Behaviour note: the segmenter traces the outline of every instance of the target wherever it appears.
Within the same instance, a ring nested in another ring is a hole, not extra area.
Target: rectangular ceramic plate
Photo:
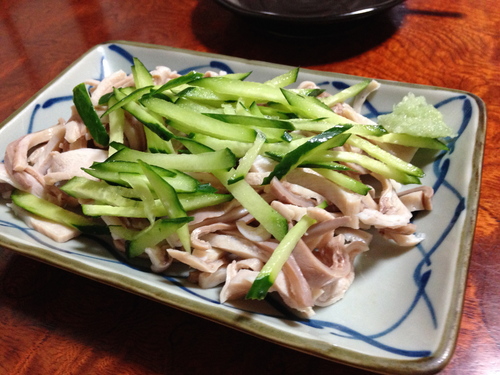
[[[76,273],[117,287],[304,352],[370,370],[398,373],[424,373],[437,371],[449,360],[455,344],[462,306],[476,213],[486,119],[484,105],[480,99],[468,93],[432,87],[381,81],[382,87],[370,99],[363,109],[365,115],[374,118],[377,114],[387,112],[409,92],[424,96],[442,112],[446,121],[458,134],[447,153],[424,152],[419,155],[418,163],[427,173],[422,182],[435,188],[434,211],[414,218],[420,232],[426,234],[425,242],[414,248],[401,250],[381,242],[374,243],[371,250],[357,258],[355,281],[343,300],[327,308],[318,308],[315,316],[309,320],[296,319],[267,302],[218,303],[218,289],[203,290],[186,282],[183,276],[173,274],[157,275],[134,268],[118,260],[103,242],[83,237],[63,244],[53,242],[29,228],[12,214],[4,200],[0,206],[0,244],[18,252]],[[129,73],[133,55],[137,57],[150,69],[162,64],[183,74],[191,70],[239,72],[253,71],[251,79],[261,82],[289,70],[290,67],[157,46],[122,42],[97,45],[79,59],[6,121],[0,130],[0,154],[4,154],[7,144],[25,134],[54,125],[58,118],[69,118],[73,87],[87,78],[101,79],[112,72],[121,69]],[[298,81],[310,80],[332,93],[361,80],[357,77],[331,73],[302,70]]]

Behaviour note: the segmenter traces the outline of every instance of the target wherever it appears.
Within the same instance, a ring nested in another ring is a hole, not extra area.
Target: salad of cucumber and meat
[[[418,148],[446,150],[445,139],[453,135],[438,111],[423,98],[409,93],[391,112],[372,120],[359,113],[368,96],[381,85],[376,81],[365,80],[332,95],[307,81],[297,84],[299,69],[294,69],[265,82],[252,82],[250,73],[192,72],[182,75],[162,65],[150,71],[135,57],[131,75],[119,70],[101,81],[89,80],[74,87],[71,116],[46,129],[23,136],[8,145],[0,169],[0,190],[12,211],[32,228],[58,242],[68,241],[82,234],[109,236],[115,247],[129,258],[140,257],[150,261],[152,272],[164,272],[175,262],[183,263],[189,271],[188,280],[204,288],[220,287],[221,302],[239,299],[262,299],[271,292],[298,314],[307,317],[314,314],[314,307],[330,305],[341,299],[353,281],[355,256],[368,250],[373,236],[380,236],[403,247],[414,246],[424,239],[412,221],[413,212],[432,209],[433,188],[419,184],[424,172],[410,162]]]

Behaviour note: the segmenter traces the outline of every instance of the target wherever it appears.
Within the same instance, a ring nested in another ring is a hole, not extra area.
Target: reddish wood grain
[[[500,11],[495,0],[471,1],[409,0],[382,16],[351,26],[332,27],[330,36],[298,39],[266,34],[256,25],[241,20],[210,0],[160,1],[138,2],[130,0],[115,1],[37,0],[4,0],[0,5],[0,122],[6,118],[71,63],[94,45],[111,40],[128,40],[231,55],[241,57],[377,78],[440,86],[469,91],[481,97],[488,107],[488,125],[478,217],[460,332],[454,355],[443,374],[493,374],[500,369],[500,199],[500,132],[496,131],[500,124]],[[296,352],[32,260],[0,248],[0,374],[195,374],[199,373],[240,374],[268,373],[273,374],[362,374],[366,372]]]

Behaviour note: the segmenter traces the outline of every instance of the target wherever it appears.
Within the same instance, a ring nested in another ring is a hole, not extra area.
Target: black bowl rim
[[[277,21],[286,23],[305,24],[309,24],[311,23],[320,24],[347,21],[355,19],[367,17],[389,9],[405,1],[406,0],[381,0],[379,4],[370,7],[362,8],[348,12],[340,13],[335,11],[334,9],[321,15],[303,15],[281,14],[259,11],[241,7],[230,0],[214,0],[231,11],[248,18],[270,21]]]

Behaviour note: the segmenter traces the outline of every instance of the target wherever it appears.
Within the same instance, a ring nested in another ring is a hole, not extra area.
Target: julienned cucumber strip
[[[270,86],[278,88],[282,88],[287,86],[296,82],[298,76],[299,70],[299,68],[297,67],[285,73],[275,77],[265,82],[264,83]]]
[[[147,248],[156,246],[162,242],[177,231],[180,227],[184,226],[194,218],[191,217],[182,217],[184,218],[166,219],[158,219],[150,226],[138,233],[126,246],[126,255],[131,258],[142,254]]]
[[[178,198],[177,194],[171,185],[167,182],[158,174],[155,171],[152,167],[140,161],[139,163],[150,184],[167,211],[170,218],[188,217]],[[190,253],[191,251],[189,227],[185,225],[177,229],[177,233],[185,251]]]
[[[282,120],[272,119],[261,117],[246,115],[238,115],[218,114],[208,113],[207,116],[223,121],[223,122],[248,126],[255,126],[261,128],[273,128],[289,130],[294,130],[295,128],[291,122]]]
[[[259,103],[275,102],[282,103],[287,103],[281,92],[280,88],[275,87],[262,83],[248,81],[230,80],[223,76],[221,77],[208,77],[192,82],[192,85],[211,89],[217,93],[229,95],[233,96],[235,100],[242,98]]]
[[[371,189],[370,187],[361,182],[342,173],[337,172],[333,170],[321,168],[313,168],[314,171],[320,174],[324,177],[340,186],[352,191],[358,194],[362,195],[366,195]]]
[[[246,299],[255,299],[260,300],[264,299],[279,273],[297,244],[308,229],[312,225],[317,221],[308,216],[304,215],[288,232],[273,252],[271,256],[258,274],[246,296]]]
[[[122,178],[133,190],[138,192],[144,205],[143,204],[147,220],[148,219],[151,224],[155,221],[156,217],[154,210],[155,204],[155,199],[148,183],[148,180],[138,179],[133,175],[126,174],[122,174]]]
[[[73,100],[78,113],[91,135],[95,142],[103,146],[107,146],[109,142],[109,136],[96,111],[92,103],[85,84],[82,83],[74,87],[73,92]]]
[[[356,123],[337,114],[317,98],[308,96],[302,96],[294,93],[288,90],[282,89],[282,92],[290,107],[290,109],[300,117],[311,119],[321,118],[325,118],[334,124],[354,124]]]
[[[332,148],[342,146],[350,135],[351,134],[341,134],[350,128],[350,124],[342,126],[334,127],[310,139],[306,142],[295,149],[287,153],[274,169],[271,174],[264,179],[263,184],[269,184],[274,177],[280,179],[285,176],[288,172],[296,167],[309,158],[318,153]]]
[[[352,163],[356,164],[387,178],[395,179],[394,180],[403,184],[420,184],[420,180],[419,178],[396,169],[392,168],[381,162],[368,156],[352,152],[340,151],[330,151],[322,155],[316,155],[314,159],[308,160],[311,162],[319,162],[332,161]]]
[[[125,96],[117,102],[109,107],[101,116],[101,118],[102,118],[114,111],[120,108],[133,101],[135,101],[144,95],[145,93],[150,92],[153,86],[147,86],[135,90],[131,93]],[[115,92],[115,96],[116,98],[116,94]]]
[[[173,138],[173,134],[168,130],[162,120],[161,121],[158,117],[151,113],[136,101],[131,101],[123,105],[123,108],[126,110],[152,131],[156,133],[159,137],[167,141]],[[115,97],[119,100],[125,99],[126,95],[122,90],[118,89],[114,89]]]
[[[304,119],[291,119],[289,120],[297,130],[301,130],[317,132],[321,132],[325,131],[329,129],[335,125],[340,125],[335,121],[331,121],[328,119],[323,118],[311,119]],[[346,132],[366,136],[382,136],[389,133],[383,127],[379,125],[363,124],[351,124],[353,127]]]
[[[239,161],[238,166],[233,172],[227,183],[232,184],[244,178],[250,170],[255,160],[260,153],[261,149],[264,144],[266,140],[265,136],[262,132],[258,131],[256,140],[254,144],[248,151]]]
[[[137,162],[127,161],[107,161],[93,164],[90,168],[84,170],[89,174],[94,177],[111,182],[123,185],[119,173],[126,173],[135,174],[139,177],[142,177],[142,170]],[[185,173],[178,170],[171,170],[152,165],[151,167],[178,192],[193,192],[197,191],[201,183],[193,177]]]
[[[149,71],[145,66],[138,58],[134,57],[133,60],[134,64],[131,68],[134,80],[135,86],[138,88],[142,88],[148,86],[153,86],[153,79]]]
[[[176,105],[181,99],[188,99],[197,103],[205,105],[216,106],[220,107],[227,102],[234,101],[234,98],[232,96],[216,93],[208,89],[201,87],[196,87],[190,86],[180,91],[173,90],[179,99],[176,101]]]
[[[215,171],[213,173],[239,203],[270,233],[279,241],[283,239],[288,230],[287,220],[266,202],[256,190],[244,180],[240,180],[232,184],[228,184],[227,182],[231,177],[231,172]]]
[[[363,135],[368,139],[378,142],[394,144],[404,146],[422,148],[441,150],[445,151],[449,149],[446,144],[437,139],[433,138],[425,137],[420,137],[407,134],[399,133],[389,133],[378,137],[369,135]]]
[[[155,165],[167,169],[177,169],[188,172],[210,172],[216,170],[226,170],[233,167],[236,163],[236,159],[234,155],[229,149],[225,149],[196,155],[194,154],[170,154],[150,153],[124,148],[113,154],[108,160],[134,161],[141,160],[149,164]]]
[[[323,103],[330,107],[338,103],[344,102],[349,99],[357,95],[367,87],[371,81],[370,79],[366,79],[345,89],[341,91],[336,94],[326,97],[322,99]]]
[[[147,218],[144,202],[131,200],[130,204],[126,206],[117,206],[98,204],[82,204],[82,210],[84,214],[92,217],[105,216],[110,216],[136,218]],[[202,208],[212,206],[230,201],[233,198],[231,194],[205,193],[179,193],[178,197],[183,209],[187,212],[196,210]],[[159,199],[154,200],[153,212],[156,217],[168,216],[168,213],[163,204]]]
[[[162,93],[167,90],[171,90],[180,86],[182,86],[197,79],[203,78],[203,74],[192,71],[186,74],[172,79],[167,82],[158,88],[151,91],[150,95],[154,95],[160,93]]]
[[[83,233],[99,235],[102,234],[108,234],[109,230],[105,225],[101,225],[95,222],[94,220],[65,209],[57,205],[29,193],[18,190],[14,190],[11,195],[13,203],[27,211],[50,221],[56,222],[66,226],[75,228]]]
[[[382,149],[376,145],[360,137],[353,135],[347,141],[347,143],[359,148],[365,152],[369,155],[388,165],[408,174],[413,175],[420,178],[425,175],[423,171],[419,168],[411,164],[406,162],[390,153]]]
[[[166,118],[171,121],[170,125],[187,134],[192,133],[203,133],[217,138],[234,140],[248,142],[254,142],[256,134],[255,130],[249,127],[235,125],[211,118],[200,113],[180,107],[161,99],[153,98],[146,98],[140,101],[146,107],[150,110]],[[196,81],[198,83],[201,79]]]
[[[118,109],[109,114],[109,143],[114,142],[123,143],[124,141],[125,116],[123,109],[119,108]],[[109,105],[112,106],[118,102],[114,96],[109,99]],[[108,155],[112,155],[116,150],[109,146],[108,151]]]
[[[221,150],[226,148],[230,149],[237,158],[243,157],[248,151],[252,147],[253,143],[247,142],[242,142],[230,140],[223,140],[205,135],[205,134],[196,133],[191,136],[193,140],[209,147],[214,150]]]
[[[82,199],[91,199],[100,204],[105,204],[117,206],[127,206],[132,205],[137,201],[130,199],[139,197],[139,193],[132,189],[121,186],[110,185],[104,181],[93,180],[82,177],[74,177],[60,187],[62,191],[75,198]]]

